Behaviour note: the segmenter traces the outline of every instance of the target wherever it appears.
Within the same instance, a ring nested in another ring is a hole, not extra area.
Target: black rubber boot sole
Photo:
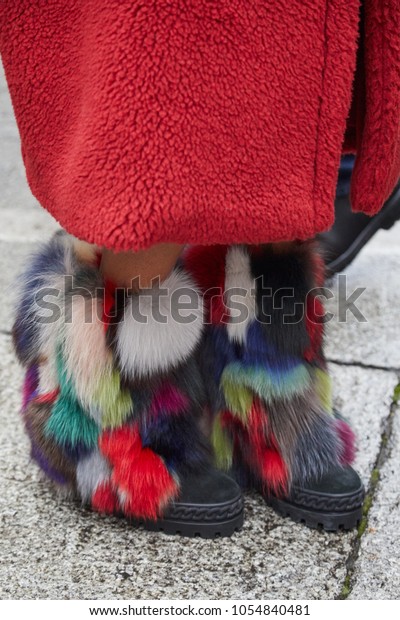
[[[243,513],[243,499],[240,495],[237,499],[222,505],[195,505],[191,504],[187,505],[180,503],[170,508],[167,515],[162,519],[155,521],[132,521],[136,525],[141,525],[144,529],[152,531],[161,532],[171,535],[179,535],[189,537],[199,537],[208,539],[231,536],[242,528],[244,516]]]
[[[244,503],[242,491],[237,483],[229,476],[215,469],[208,469],[185,476],[182,481],[179,499],[171,503],[164,515],[155,521],[131,520],[130,522],[151,531],[158,531],[173,535],[180,535],[190,537],[198,536],[204,538],[229,537],[242,527]]]
[[[387,201],[382,209],[377,215],[373,216],[367,224],[354,240],[350,246],[345,251],[332,261],[327,263],[326,268],[326,273],[327,277],[333,277],[335,274],[344,270],[379,229],[389,230],[400,218],[400,184]]]
[[[352,511],[340,512],[331,512],[312,510],[275,498],[270,498],[267,503],[279,514],[284,517],[288,517],[296,523],[300,523],[312,529],[320,529],[329,532],[347,531],[356,528],[360,525],[362,517],[362,505]]]
[[[365,490],[362,482],[358,475],[349,465],[348,466],[344,468],[337,467],[319,480],[309,484],[307,488],[293,487],[289,498],[279,498],[273,495],[265,496],[266,502],[281,515],[290,518],[298,523],[302,523],[308,527],[321,529],[331,532],[336,532],[342,530],[348,530],[358,527],[362,518],[362,511],[365,494]]]

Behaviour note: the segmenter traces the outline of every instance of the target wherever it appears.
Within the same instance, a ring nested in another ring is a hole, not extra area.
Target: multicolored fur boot
[[[33,256],[22,278],[22,289],[13,332],[15,348],[19,359],[26,368],[22,414],[25,427],[31,441],[31,456],[51,480],[99,512],[122,515],[153,530],[208,537],[230,535],[241,526],[243,518],[243,502],[240,488],[231,478],[211,467],[209,445],[200,429],[205,397],[195,356],[203,330],[203,306],[192,279],[182,267],[176,267],[160,287],[132,294],[115,290],[111,283],[103,281],[99,268],[100,251],[62,232],[57,234]],[[197,294],[199,302],[181,322],[175,314],[181,290]]]
[[[327,530],[350,529],[360,521],[364,490],[360,478],[350,466],[354,456],[354,436],[347,423],[332,411],[331,384],[322,350],[324,322],[324,310],[318,294],[324,280],[324,267],[311,241],[290,243],[259,246],[239,246],[191,247],[185,257],[185,265],[203,291],[207,308],[209,324],[203,339],[202,353],[204,382],[210,388],[208,397],[213,414],[212,438],[217,463],[220,468],[234,473],[243,485],[257,487],[273,507],[283,514],[312,527],[321,526]]]

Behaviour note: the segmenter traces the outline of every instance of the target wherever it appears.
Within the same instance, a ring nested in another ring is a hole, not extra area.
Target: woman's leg
[[[153,246],[148,249],[134,253],[130,252],[115,253],[110,250],[104,249],[102,255],[100,269],[105,279],[114,282],[117,286],[135,290],[146,288],[150,288],[154,279],[158,279],[162,282],[168,276],[175,266],[183,247],[182,245],[168,243],[164,243]]]

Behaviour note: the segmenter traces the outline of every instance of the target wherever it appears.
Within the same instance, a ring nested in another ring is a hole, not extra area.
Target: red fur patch
[[[254,398],[248,421],[248,430],[250,442],[257,451],[265,446],[265,439],[270,434],[268,416],[266,410],[258,398]]]
[[[224,429],[230,429],[234,439],[235,452],[240,452],[250,468],[262,481],[265,491],[271,490],[277,495],[283,495],[287,494],[289,477],[287,467],[278,449],[277,441],[269,429],[268,414],[260,401],[255,397],[246,427],[235,417],[226,410],[221,417],[221,423]]]
[[[313,258],[313,271],[315,283],[316,287],[323,287],[325,283],[325,272],[326,270],[324,261],[320,254],[317,251],[314,246],[312,246]]]
[[[120,509],[117,496],[110,482],[109,481],[99,484],[94,493],[92,499],[92,508],[97,511],[101,513],[109,514],[113,514],[117,513]]]
[[[251,463],[258,473],[266,488],[271,490],[276,494],[281,494],[287,492],[288,486],[288,472],[287,467],[281,455],[278,450],[277,442],[269,427],[268,414],[261,402],[255,398],[251,410],[247,430],[248,430],[249,452]]]
[[[107,331],[112,317],[111,312],[112,309],[115,304],[115,288],[116,288],[114,283],[106,279],[105,284],[104,300],[103,309],[103,318],[102,318],[104,326],[104,330]]]
[[[229,318],[229,313],[224,302],[225,276],[225,262],[227,250],[227,246],[221,245],[215,246],[192,246],[187,252],[184,259],[186,268],[192,275],[204,294],[204,300],[207,314],[205,319],[212,324],[226,324]]]
[[[237,416],[234,416],[230,411],[226,410],[222,412],[220,419],[221,426],[225,431],[230,433],[233,439],[234,447],[240,446],[241,439],[245,437],[248,443],[248,434],[246,428]]]
[[[40,395],[35,398],[34,401],[36,404],[53,403],[55,402],[58,396],[60,391],[58,387],[57,389],[54,390]]]
[[[287,468],[280,453],[274,448],[265,448],[258,456],[261,476],[266,488],[272,490],[277,495],[285,495],[288,490],[288,475]]]
[[[263,245],[259,244],[248,245],[248,249],[250,256],[254,256],[255,257],[260,256],[262,255],[264,250]]]
[[[169,472],[163,460],[149,448],[143,448],[140,436],[136,426],[125,426],[117,430],[104,432],[100,438],[99,443],[100,449],[109,461],[113,468],[112,475],[112,481],[118,492],[123,511],[127,515],[140,518],[156,520],[171,499],[175,498],[179,490],[178,484]]]
[[[100,268],[102,257],[102,251],[99,249],[98,249],[95,254],[95,265],[96,265],[99,270]]]

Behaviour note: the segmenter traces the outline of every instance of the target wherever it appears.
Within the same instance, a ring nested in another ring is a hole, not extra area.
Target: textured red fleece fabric
[[[0,48],[22,141],[23,156],[32,192],[66,229],[80,238],[118,250],[141,249],[157,242],[201,243],[265,242],[310,237],[332,225],[334,191],[356,64],[359,0],[221,0],[157,1],[55,0],[2,0],[0,7]],[[352,193],[354,208],[371,213],[379,209],[399,175],[400,0],[366,0],[363,74],[365,110],[354,147],[359,150]]]
[[[363,53],[362,70],[357,73],[359,84],[357,84],[358,98],[358,129],[355,146],[358,155],[352,179],[351,198],[353,210],[362,211],[371,215],[377,212],[384,201],[390,194],[400,175],[400,0],[365,0],[364,5]]]

